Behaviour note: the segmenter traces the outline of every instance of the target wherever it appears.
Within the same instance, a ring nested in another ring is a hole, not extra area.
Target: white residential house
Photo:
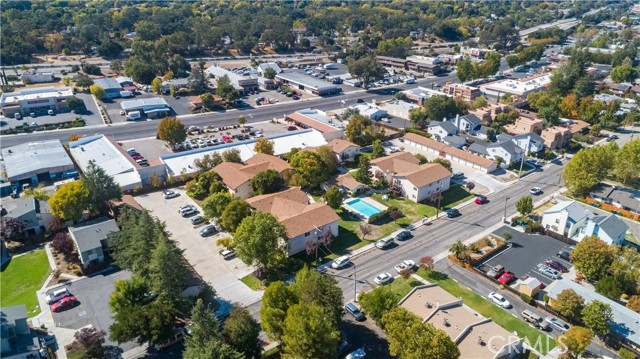
[[[439,164],[435,163],[427,163],[420,165],[418,159],[412,154],[408,152],[398,152],[391,155],[375,159],[371,161],[371,167],[375,178],[379,179],[385,177],[388,183],[398,188],[401,194],[411,201],[420,202],[430,198],[435,192],[443,192],[449,189],[451,176],[451,172]]]
[[[458,133],[458,129],[452,122],[446,121],[439,122],[433,122],[427,126],[427,132],[433,136],[436,140],[442,141],[445,137],[449,136],[453,136]]]
[[[542,226],[546,229],[565,236],[572,238],[579,232],[581,227],[585,225],[588,219],[589,214],[579,202],[575,201],[564,201],[557,204],[543,213]]]
[[[573,239],[580,242],[584,237],[591,236],[596,236],[605,242],[609,245],[620,245],[624,241],[626,233],[629,227],[619,218],[613,214],[606,215],[593,217],[588,220],[585,225],[581,227],[579,231]]]
[[[520,148],[527,151],[528,154],[530,152],[537,153],[544,149],[544,139],[537,134],[532,132],[528,132],[530,133],[519,134],[511,137],[511,141],[512,141]],[[527,142],[529,147],[527,148]]]
[[[479,130],[482,124],[482,120],[474,114],[469,114],[462,116],[458,115],[454,118],[448,120],[451,122],[457,127],[459,131],[465,132],[474,135],[475,131]]]
[[[379,107],[373,102],[370,104],[359,104],[351,107],[358,110],[360,114],[368,117],[376,121],[380,120],[387,116],[387,110]]]
[[[508,165],[513,162],[517,162],[521,161],[524,151],[520,148],[514,143],[510,141],[500,142],[491,144],[486,147],[487,154],[493,159],[497,159],[497,157],[501,157],[504,161],[504,165]]]

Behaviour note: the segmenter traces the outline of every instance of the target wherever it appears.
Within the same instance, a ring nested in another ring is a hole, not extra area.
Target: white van
[[[63,288],[58,290],[54,291],[46,296],[45,299],[46,303],[50,305],[62,299],[71,295],[67,288]]]
[[[350,263],[350,257],[347,255],[343,256],[342,256],[336,259],[331,263],[331,267],[334,269],[338,269],[342,268],[346,266]]]
[[[126,118],[128,119],[126,120],[136,120],[141,118],[141,114],[140,111],[132,111],[128,113]]]

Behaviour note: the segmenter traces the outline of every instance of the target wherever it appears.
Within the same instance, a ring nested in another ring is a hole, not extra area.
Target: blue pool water
[[[370,217],[375,214],[381,212],[381,210],[364,201],[360,199],[355,199],[347,202],[345,203],[367,217]]]

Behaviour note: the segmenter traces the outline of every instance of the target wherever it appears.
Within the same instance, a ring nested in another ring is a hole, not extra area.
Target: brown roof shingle
[[[361,147],[347,140],[341,139],[333,139],[326,145],[328,146],[332,149],[334,153],[338,154],[341,153],[350,147],[354,146],[355,147]]]
[[[309,199],[305,193],[301,191],[299,187],[294,187],[287,190],[271,194],[257,196],[247,200],[250,206],[259,211],[273,214],[285,227],[289,238],[293,238],[339,220],[337,214],[327,205],[323,203],[310,203]]]
[[[259,153],[245,161],[247,165],[229,162],[224,162],[213,168],[213,170],[220,175],[225,185],[230,188],[235,189],[239,187],[246,182],[249,181],[259,173],[271,169],[281,174],[285,171],[291,169],[291,168],[287,162],[275,156]]]

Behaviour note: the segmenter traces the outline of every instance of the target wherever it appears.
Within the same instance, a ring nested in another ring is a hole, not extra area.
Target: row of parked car
[[[149,165],[148,161],[139,153],[137,152],[135,148],[130,148],[126,150],[128,155],[132,157],[140,166],[144,167],[148,167]]]

